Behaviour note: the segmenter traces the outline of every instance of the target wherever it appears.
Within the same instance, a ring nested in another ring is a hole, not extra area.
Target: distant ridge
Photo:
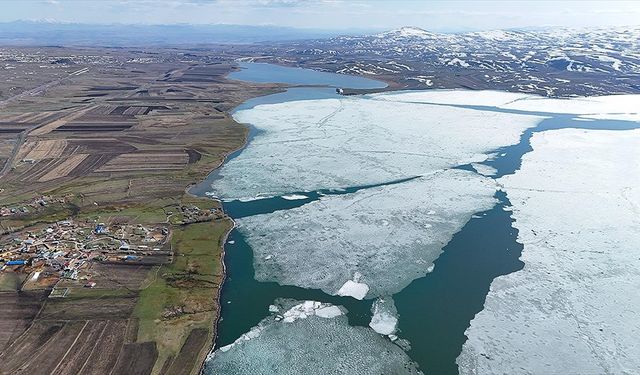
[[[377,35],[381,37],[391,36],[404,37],[414,37],[421,38],[430,37],[434,35],[434,33],[430,32],[418,27],[410,26],[407,26],[378,34]]]
[[[306,29],[272,26],[254,26],[221,24],[211,25],[178,24],[164,25],[91,24],[69,23],[46,19],[41,20],[29,20],[0,23],[0,45],[82,45],[115,46],[169,45],[190,44],[239,44],[325,38],[346,34],[355,35],[364,34],[363,30],[354,29],[350,30],[332,30]]]

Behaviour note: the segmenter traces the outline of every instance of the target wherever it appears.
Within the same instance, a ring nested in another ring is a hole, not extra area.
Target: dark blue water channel
[[[482,310],[490,285],[494,278],[520,270],[524,265],[519,259],[523,247],[516,241],[518,232],[513,226],[507,192],[497,192],[495,196],[498,203],[490,210],[475,214],[444,248],[443,252],[435,262],[434,271],[422,278],[415,280],[406,288],[393,296],[399,315],[399,336],[410,340],[409,356],[418,363],[423,371],[430,374],[458,374],[456,360],[466,339],[464,333],[474,316]],[[253,252],[240,233],[233,229],[226,245],[225,265],[227,272],[221,295],[221,315],[216,342],[216,348],[231,343],[269,314],[268,307],[277,297],[327,302],[347,307],[350,325],[368,326],[371,316],[371,300],[359,301],[349,297],[331,296],[319,290],[306,289],[269,282],[258,282],[254,279]],[[495,150],[497,157],[483,163],[496,169],[495,178],[514,173],[521,165],[522,156],[531,150],[530,140],[534,132],[564,128],[625,130],[639,127],[638,123],[622,121],[576,121],[572,115],[508,110],[481,106],[457,106],[471,109],[537,115],[547,117],[539,125],[524,132],[518,144]],[[282,82],[297,85],[329,85],[334,87],[373,88],[369,79],[359,87],[357,77],[329,74],[263,64],[243,64],[244,70],[233,74],[230,78],[263,82]],[[305,195],[304,199],[288,200],[279,196],[244,202],[239,201],[223,202],[225,210],[233,219],[295,208],[319,199],[324,195],[350,194],[360,190],[388,184],[402,183],[414,177],[374,185],[326,189],[310,192],[292,192],[288,194]],[[253,99],[244,103],[239,109],[249,108],[259,104],[274,103],[285,101],[335,97],[335,89],[324,87],[296,87],[286,92]],[[215,172],[191,191],[202,196],[219,175]],[[474,170],[469,164],[455,167]],[[260,133],[253,128],[251,138]]]

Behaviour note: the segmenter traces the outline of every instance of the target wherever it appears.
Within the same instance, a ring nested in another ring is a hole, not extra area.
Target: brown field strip
[[[43,347],[55,337],[59,331],[63,329],[65,323],[53,324],[34,323],[18,338],[0,353],[0,373],[8,374],[24,363],[25,359],[32,358],[34,354]]]
[[[108,321],[107,325],[102,333],[95,341],[95,345],[89,353],[84,364],[77,373],[80,374],[109,374],[117,360],[121,349],[125,342],[125,335],[127,324],[127,320],[117,320],[115,321]]]
[[[18,178],[21,181],[35,181],[43,175],[48,171],[55,166],[56,162],[58,162],[58,159],[44,159],[39,162],[32,165],[26,170],[19,175]]]
[[[61,358],[57,358],[57,364],[54,369],[54,373],[59,374],[79,374],[79,370],[85,365],[88,356],[107,325],[107,322],[103,321],[87,321],[87,324],[82,332],[77,337],[73,345],[68,348],[66,353]]]
[[[209,333],[206,329],[196,328],[191,331],[177,356],[172,361],[170,366],[164,374],[179,375],[188,375],[192,373],[194,366],[198,365],[197,360],[198,356],[206,344]]]
[[[88,110],[87,115],[98,116],[104,116],[108,115],[116,108],[118,108],[114,105],[100,105],[93,107],[89,112]]]
[[[61,163],[56,166],[44,175],[37,180],[43,182],[48,181],[66,176],[74,169],[84,160],[90,155],[87,154],[74,154],[69,157]]]
[[[42,297],[42,293],[25,293],[19,294],[15,292],[2,292],[0,295],[0,352],[3,352],[8,346],[12,345],[17,338],[23,334],[37,314],[40,308]]]
[[[38,160],[48,158],[60,158],[67,144],[66,140],[45,140],[41,141],[37,141],[33,147],[25,157],[27,159]],[[26,144],[25,147],[29,147]]]
[[[94,107],[88,107],[68,114],[58,119],[31,131],[29,135],[33,136],[37,136],[49,133],[59,127],[64,125],[69,122],[74,120],[80,117],[92,109]]]
[[[111,374],[115,375],[126,374],[150,374],[158,357],[157,347],[155,342],[144,342],[142,343],[133,343],[125,344],[122,349],[118,360]]]
[[[116,172],[126,171],[157,170],[181,169],[189,162],[189,155],[185,152],[147,152],[123,154],[114,158],[97,170],[99,172]]]
[[[77,374],[109,374],[113,369],[125,343],[128,320],[85,320],[72,322],[44,320],[34,322],[33,326],[0,355],[0,373],[5,374],[45,375],[50,374],[68,375]],[[156,362],[152,352],[147,355],[151,361],[143,361],[144,367],[149,368]]]
[[[58,362],[56,359],[63,357],[67,350],[75,341],[78,336],[82,334],[83,330],[87,322],[73,322],[71,323],[62,323],[62,328],[55,333],[46,343],[38,348],[37,351],[29,353],[28,359],[17,368],[13,365],[13,370],[15,374],[51,374]]]
[[[69,175],[78,176],[83,176],[87,175],[106,163],[112,158],[112,155],[106,154],[98,154],[96,155],[90,155],[79,164]]]
[[[136,147],[132,146],[127,143],[114,138],[68,138],[69,145],[77,147],[77,153],[100,154],[115,154],[130,153],[136,150]]]

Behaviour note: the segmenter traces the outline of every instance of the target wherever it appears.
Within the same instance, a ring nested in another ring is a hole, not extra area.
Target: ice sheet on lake
[[[514,109],[529,111],[550,112],[563,114],[596,115],[600,118],[609,118],[614,119],[621,114],[638,113],[640,106],[640,95],[612,95],[592,97],[586,97],[566,99],[558,99],[535,97],[525,100],[514,101],[500,106],[501,108]]]
[[[474,213],[492,208],[495,186],[491,180],[471,172],[448,169],[458,165],[484,161],[495,149],[518,142],[523,131],[541,121],[542,117],[403,102],[403,97],[414,93],[392,93],[373,96],[301,101],[259,106],[235,113],[237,121],[254,124],[260,131],[243,152],[223,166],[213,188],[221,198],[238,199],[374,184],[416,176],[424,177],[399,184],[361,190],[353,194],[324,196],[318,201],[290,210],[239,219],[239,227],[255,253],[256,279],[309,288],[318,288],[332,294],[350,295],[356,298],[382,296],[398,292],[413,280],[426,274],[443,247]],[[471,95],[482,103],[503,104],[524,96],[492,92],[478,92]],[[442,96],[441,101],[455,101],[466,93],[443,91],[430,97]],[[362,274],[361,281],[353,280],[357,273]]]
[[[351,326],[339,307],[312,301],[298,302],[288,302],[277,310],[286,311],[283,315],[273,315],[266,318],[249,332],[258,332],[247,338],[241,338],[230,346],[218,349],[210,356],[205,368],[204,374],[232,374],[237,375],[284,374],[419,374],[417,367],[400,347],[368,328]],[[287,320],[287,315],[296,318]]]
[[[585,118],[614,119],[636,121],[640,118],[640,95],[611,95],[592,97],[582,97],[561,99],[555,98],[547,98],[529,94],[492,91],[445,90],[432,90],[428,91],[402,91],[394,93],[376,94],[370,95],[375,100],[414,103],[433,103],[455,105],[484,106],[491,106],[504,109],[511,109],[523,111],[560,114],[575,114]]]
[[[522,132],[540,122],[542,117],[402,102],[402,98],[413,93],[392,93],[366,97],[344,97],[337,99],[307,100],[257,106],[251,109],[236,112],[233,117],[240,122],[253,124],[260,131],[240,154],[223,165],[219,172],[220,178],[213,182],[213,190],[223,199],[244,199],[259,196],[285,195],[294,192],[375,184],[428,173],[457,165],[484,161],[489,152],[499,147],[517,143]],[[501,98],[505,94],[494,92],[479,92],[471,94],[481,102],[494,101],[496,96],[500,97],[499,104],[517,97]],[[438,94],[448,98],[448,91]]]
[[[604,131],[564,129],[534,134],[532,141],[533,152],[525,155],[521,169],[515,174],[500,179],[513,206],[514,225],[519,231],[518,240],[524,244],[522,259],[526,264],[523,270],[494,280],[482,311],[475,317],[466,333],[469,338],[458,360],[462,374],[527,373],[539,374],[554,373],[575,374],[640,373],[640,320],[637,315],[640,310],[640,199],[640,131]]]
[[[392,335],[396,333],[398,321],[398,314],[393,300],[390,296],[388,297],[380,298],[375,301],[372,306],[372,318],[369,326],[375,331],[383,335]]]
[[[387,93],[370,95],[373,99],[398,102],[431,103],[458,105],[495,106],[500,106],[520,100],[527,99],[540,98],[537,96],[529,94],[500,91],[478,91],[474,90],[452,89],[454,90],[402,91]]]
[[[238,227],[253,250],[256,280],[275,281],[281,284],[320,289],[330,294],[352,295],[357,298],[363,297],[355,287],[364,284],[368,287],[367,297],[391,295],[401,290],[413,280],[427,274],[430,267],[452,235],[460,230],[473,213],[490,209],[495,203],[494,196],[496,185],[493,180],[465,170],[447,170],[402,183],[361,190],[352,194],[323,197],[319,200],[297,208],[237,219]]]

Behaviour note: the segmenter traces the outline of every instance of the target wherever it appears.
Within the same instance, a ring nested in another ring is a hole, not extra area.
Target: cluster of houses
[[[65,203],[65,198],[53,198],[49,196],[41,196],[28,203],[12,206],[6,206],[0,207],[0,217],[4,217],[21,214],[25,214],[42,209],[53,203]]]
[[[206,209],[202,209],[195,205],[183,205],[179,207],[179,208],[182,219],[178,224],[186,224],[198,222],[208,221],[224,216],[221,210],[216,208]],[[169,215],[173,215],[173,212],[170,212]]]
[[[146,226],[138,224],[109,224],[84,221],[63,220],[53,224],[45,225],[4,236],[0,242],[0,272],[11,272],[22,274],[28,282],[43,286],[55,285],[59,280],[69,280],[90,288],[95,287],[96,283],[91,280],[91,264],[95,262],[128,263],[140,261],[144,256],[159,253],[166,253],[169,246],[170,231],[167,226],[161,225]]]

